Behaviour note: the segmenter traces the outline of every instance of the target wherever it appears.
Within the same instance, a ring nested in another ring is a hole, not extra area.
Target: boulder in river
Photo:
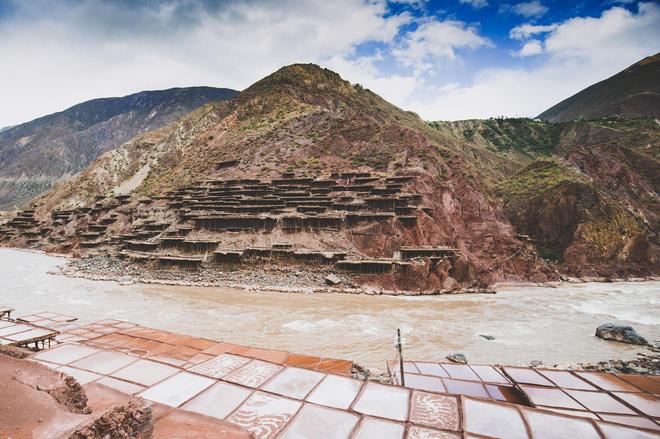
[[[630,326],[623,325],[619,325],[612,323],[607,323],[598,327],[595,334],[597,337],[608,340],[631,344],[644,345],[648,344],[646,340],[636,332],[636,330]]]
[[[465,355],[461,353],[455,353],[453,354],[447,355],[446,358],[451,361],[456,363],[467,364],[467,359]]]
[[[324,280],[325,280],[326,284],[334,286],[340,284],[342,280],[336,275],[335,274],[331,274],[327,276],[326,276]]]
[[[129,276],[123,276],[118,280],[119,284],[123,286],[132,285],[135,283],[134,279]]]

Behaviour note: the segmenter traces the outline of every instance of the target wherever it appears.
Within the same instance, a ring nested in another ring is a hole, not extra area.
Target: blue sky
[[[0,97],[0,127],[21,123],[95,97],[124,95],[142,90],[181,86],[204,85],[242,89],[282,66],[296,62],[313,62],[335,70],[349,81],[361,83],[400,107],[417,112],[426,120],[480,118],[496,116],[533,116],[587,86],[612,75],[635,62],[660,50],[660,6],[658,2],[626,0],[568,2],[548,0],[512,1],[478,0],[330,0],[218,0],[114,0],[0,0]]]

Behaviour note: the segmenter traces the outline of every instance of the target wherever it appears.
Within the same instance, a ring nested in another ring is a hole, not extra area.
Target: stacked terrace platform
[[[336,263],[337,268],[344,271],[362,274],[379,274],[392,272],[393,270],[404,271],[410,266],[410,263],[391,259],[360,259],[358,260],[343,260]]]
[[[404,191],[404,185],[400,182],[393,182],[390,177],[374,176],[367,173],[348,173],[336,175],[328,179],[297,178],[289,174],[283,174],[282,178],[266,181],[249,179],[239,180],[207,180],[197,185],[180,189],[168,195],[172,207],[177,209],[182,217],[193,222],[198,229],[221,230],[268,230],[278,225],[280,218],[295,212],[298,216],[288,216],[288,226],[282,225],[287,230],[328,228],[337,229],[343,226],[351,226],[363,221],[389,221],[397,218],[397,213],[406,214],[405,222],[409,223],[416,209],[421,210],[421,197]],[[409,183],[415,179],[406,176],[401,182]],[[358,213],[362,215],[343,217],[347,212]],[[378,215],[379,212],[391,212],[391,215]],[[321,217],[325,212],[329,216]]]
[[[0,318],[0,345],[16,346],[36,350],[43,349],[50,346],[51,342],[54,341],[59,332],[50,328],[22,321],[9,320],[8,315],[7,318]]]
[[[14,308],[9,307],[0,305],[0,319],[7,319],[7,320],[11,319],[11,314],[14,310]]]
[[[77,320],[78,318],[73,316],[47,311],[21,316],[16,318],[16,321],[23,322],[55,329],[66,325]]]
[[[34,210],[24,210],[18,212],[15,217],[3,224],[0,228],[0,242],[16,239],[24,239],[27,244],[30,245],[36,243],[41,235],[40,222],[34,218]]]
[[[458,249],[445,246],[438,247],[424,246],[420,247],[402,246],[399,251],[401,260],[409,260],[419,258],[442,259],[454,257],[458,252]]]
[[[456,254],[453,249],[420,248],[420,256],[410,256],[416,253],[409,246],[406,255],[395,258],[367,259],[347,259],[347,253],[342,251],[323,251],[297,250],[292,248],[278,249],[275,244],[271,247],[248,247],[237,249],[218,248],[219,242],[215,241],[193,240],[187,240],[183,238],[163,238],[159,241],[126,241],[124,247],[120,254],[125,257],[138,261],[147,261],[152,260],[165,262],[165,265],[177,265],[188,268],[199,268],[204,263],[220,265],[237,265],[263,261],[286,263],[308,263],[333,266],[339,270],[347,272],[363,274],[378,274],[394,272],[404,272],[413,264],[412,259],[421,258],[428,258],[432,260],[448,258]],[[182,254],[168,252],[178,249]]]
[[[62,343],[33,355],[32,360],[72,376],[91,393],[100,384],[123,394],[140,396],[155,408],[172,407],[222,420],[249,432],[257,439],[284,438],[375,439],[542,438],[595,438],[604,439],[660,437],[657,422],[657,395],[658,377],[631,375],[617,376],[599,373],[580,374],[572,372],[417,362],[406,362],[406,388],[352,377],[353,362],[237,345],[163,331],[116,320],[106,320],[64,330],[59,337]],[[594,387],[594,395],[629,399],[619,403],[632,412],[626,419],[587,409],[571,412],[535,402],[536,395],[525,393],[524,384],[509,373],[514,369],[513,375],[539,383],[526,375],[534,372],[554,384],[543,388],[569,393],[575,379]],[[477,395],[453,390],[449,380],[480,385],[485,393]],[[421,384],[409,378],[413,375],[442,378],[442,386]],[[630,386],[624,389],[606,390],[601,387],[613,377]],[[642,404],[637,400],[642,396],[655,399]],[[495,387],[504,389],[497,393]]]
[[[325,270],[340,270],[349,275],[392,275],[388,277],[371,277],[374,282],[384,279],[399,288],[440,290],[439,285],[422,279],[436,279],[422,274],[435,270],[438,264],[427,262],[454,258],[458,249],[437,246],[425,247],[416,244],[426,235],[411,229],[432,212],[424,206],[424,197],[415,191],[416,177],[358,172],[345,172],[314,179],[287,173],[273,180],[243,179],[207,179],[178,189],[159,197],[139,199],[125,195],[117,197],[97,197],[90,206],[53,211],[49,217],[40,222],[34,219],[34,211],[23,211],[0,230],[1,245],[57,245],[63,251],[78,251],[83,254],[105,254],[147,264],[146,268],[200,270],[211,270],[262,261],[280,265],[315,264]],[[375,254],[365,249],[368,237],[376,233],[392,234],[396,243],[392,254]],[[270,246],[281,239],[296,243],[294,248],[274,251]]]

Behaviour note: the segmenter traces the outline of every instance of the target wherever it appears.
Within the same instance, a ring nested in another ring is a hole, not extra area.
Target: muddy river
[[[596,326],[611,321],[631,324],[647,339],[660,340],[660,282],[571,284],[557,288],[506,288],[493,295],[470,295],[411,297],[397,297],[330,294],[296,294],[244,291],[214,288],[140,285],[122,286],[115,282],[75,279],[53,274],[67,259],[36,253],[0,248],[0,304],[14,307],[16,316],[33,312],[47,310],[79,316],[82,323],[105,318],[118,318],[145,325],[192,335],[256,346],[354,360],[368,367],[383,369],[386,360],[395,356],[394,341],[396,329],[400,327],[405,336],[404,357],[409,359],[438,360],[453,352],[463,352],[474,363],[526,364],[533,360],[554,364],[634,357],[638,349],[627,345],[603,341],[593,337]],[[480,335],[494,336],[494,340],[487,340]]]

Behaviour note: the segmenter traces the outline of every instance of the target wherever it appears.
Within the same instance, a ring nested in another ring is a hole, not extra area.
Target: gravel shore
[[[329,267],[296,265],[292,266],[263,264],[223,271],[215,269],[211,270],[204,269],[193,271],[154,268],[148,264],[138,263],[107,255],[93,255],[80,258],[70,258],[69,263],[61,267],[58,274],[95,280],[109,280],[124,283],[164,284],[168,285],[218,287],[252,290],[305,293],[339,293],[381,295],[414,295],[495,293],[487,289],[465,289],[453,291],[431,291],[427,292],[391,290],[356,283],[350,275],[336,271]],[[328,283],[326,277],[333,275],[332,286]]]

